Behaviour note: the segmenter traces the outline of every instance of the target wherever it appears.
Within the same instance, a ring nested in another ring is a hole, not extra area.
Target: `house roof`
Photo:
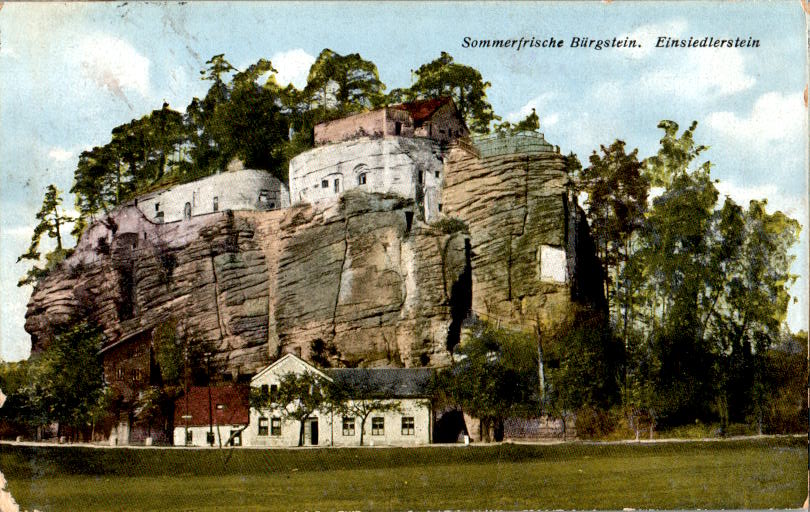
[[[210,421],[214,425],[238,425],[249,424],[249,415],[248,386],[231,384],[220,386],[210,386],[211,398],[209,402],[208,386],[196,386],[188,388],[188,405],[186,409],[186,395],[179,397],[175,402],[175,408],[174,423],[175,427],[192,426],[209,426],[209,403],[211,412]]]
[[[314,366],[291,353],[287,353],[253,376],[251,380],[252,383],[256,383],[266,374],[274,369],[295,361],[299,362],[306,366],[308,370],[313,372],[322,377],[331,380],[330,377],[322,372]]]
[[[368,392],[373,396],[401,398],[429,397],[430,385],[434,371],[430,368],[339,368],[324,370],[336,383],[347,387],[350,393],[364,394]]]
[[[440,108],[453,100],[449,97],[443,97],[426,100],[419,100],[392,106],[393,108],[407,111],[411,116],[414,122],[417,126],[430,117]]]

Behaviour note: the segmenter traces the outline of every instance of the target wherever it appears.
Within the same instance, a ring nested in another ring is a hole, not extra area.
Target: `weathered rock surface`
[[[39,283],[31,297],[25,325],[36,348],[47,342],[59,325],[78,317],[90,317],[104,328],[109,346],[145,333],[171,318],[179,321],[181,331],[214,346],[214,361],[231,374],[252,374],[281,352],[296,351],[308,358],[323,356],[336,365],[387,366],[441,365],[450,361],[445,339],[450,320],[447,291],[464,268],[463,237],[435,232],[426,225],[412,221],[413,201],[361,193],[347,193],[342,200],[324,211],[305,206],[270,212],[225,212],[196,217],[180,223],[152,224],[135,207],[124,207],[102,223],[96,223],[86,232],[72,257]]]
[[[497,151],[500,140],[491,140],[483,153],[464,143],[452,144],[443,156],[442,213],[467,225],[444,221],[431,225],[422,222],[414,198],[350,190],[335,201],[271,211],[226,211],[197,216],[181,222],[154,224],[136,206],[124,206],[87,229],[72,256],[38,283],[29,302],[25,323],[35,350],[45,345],[57,327],[75,318],[89,318],[99,323],[106,333],[106,347],[122,346],[129,340],[148,340],[159,324],[176,319],[179,333],[211,346],[218,368],[235,376],[252,374],[283,352],[293,352],[317,363],[338,366],[439,366],[448,364],[463,321],[471,309],[475,314],[522,328],[553,324],[563,318],[576,298],[598,302],[601,286],[585,223],[570,191],[563,157],[540,137],[532,136]]]
[[[489,146],[483,154],[466,149],[461,145],[452,146],[445,160],[445,180],[442,196],[445,212],[465,222],[469,226],[472,256],[472,311],[479,316],[518,327],[552,326],[566,315],[574,298],[599,302],[598,293],[591,288],[593,275],[581,276],[590,264],[587,227],[571,194],[563,156],[544,142],[541,146],[531,137],[526,143],[505,137],[503,151],[498,151],[498,138],[490,138]],[[565,268],[555,270],[566,278],[562,281],[544,278],[542,272],[541,250],[544,246],[564,253]]]

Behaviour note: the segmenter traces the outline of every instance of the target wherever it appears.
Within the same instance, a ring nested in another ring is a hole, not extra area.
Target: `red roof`
[[[411,116],[415,124],[419,125],[423,121],[429,118],[441,107],[451,101],[450,97],[439,98],[426,100],[421,100],[395,105],[391,108],[394,108],[407,111]]]
[[[211,392],[210,409],[211,413],[210,422],[214,425],[236,425],[249,423],[249,404],[248,399],[249,387],[242,385],[224,385],[222,386],[211,386]],[[188,402],[185,396],[179,397],[175,402],[174,427],[191,426],[209,426],[209,400],[208,387],[203,386],[195,387],[188,388]]]

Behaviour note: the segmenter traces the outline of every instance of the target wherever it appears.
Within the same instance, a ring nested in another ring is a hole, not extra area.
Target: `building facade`
[[[214,446],[242,446],[242,435],[249,421],[248,388],[243,385],[228,384],[216,386],[191,386],[186,393],[175,401],[174,414],[174,426],[173,445],[178,446],[193,446],[197,447]]]
[[[257,374],[251,381],[251,387],[270,394],[286,374],[312,373],[325,380],[339,383],[349,390],[368,385],[379,391],[379,400],[384,403],[394,405],[395,409],[369,413],[364,424],[356,415],[342,414],[330,408],[314,411],[304,423],[304,446],[359,446],[361,442],[361,428],[363,432],[363,446],[412,446],[429,444],[431,440],[432,422],[431,406],[426,388],[433,370],[427,369],[336,369],[320,370],[292,354],[287,354]],[[298,446],[300,429],[299,421],[285,419],[281,409],[259,410],[251,408],[249,425],[242,437],[244,446],[291,447]]]
[[[289,166],[290,194],[292,202],[315,203],[334,201],[344,192],[353,189],[361,189],[367,192],[391,194],[413,199],[427,222],[436,219],[441,211],[441,191],[443,180],[443,146],[459,138],[468,136],[469,132],[451,99],[442,98],[402,104],[319,124],[314,129],[316,147],[293,158]]]
[[[255,210],[264,211],[289,207],[290,199],[287,187],[279,180],[266,171],[251,169],[244,169],[237,165],[234,170],[216,174],[192,182],[177,185],[138,197],[135,204],[146,217],[156,223],[165,223],[187,220],[194,216],[229,210]]]

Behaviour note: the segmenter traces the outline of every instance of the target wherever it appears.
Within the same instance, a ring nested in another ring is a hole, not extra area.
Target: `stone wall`
[[[145,216],[157,222],[173,222],[182,220],[189,215],[194,216],[228,210],[271,210],[288,207],[290,203],[289,192],[283,183],[266,171],[246,169],[212,175],[189,183],[178,185],[139,197],[135,203]]]
[[[382,108],[375,110],[319,124],[314,127],[314,141],[316,146],[331,143],[338,143],[362,137],[380,138],[390,135],[397,135],[413,137],[414,133],[413,121],[407,112],[400,110],[388,108]],[[399,126],[399,132],[397,132],[397,122]]]

